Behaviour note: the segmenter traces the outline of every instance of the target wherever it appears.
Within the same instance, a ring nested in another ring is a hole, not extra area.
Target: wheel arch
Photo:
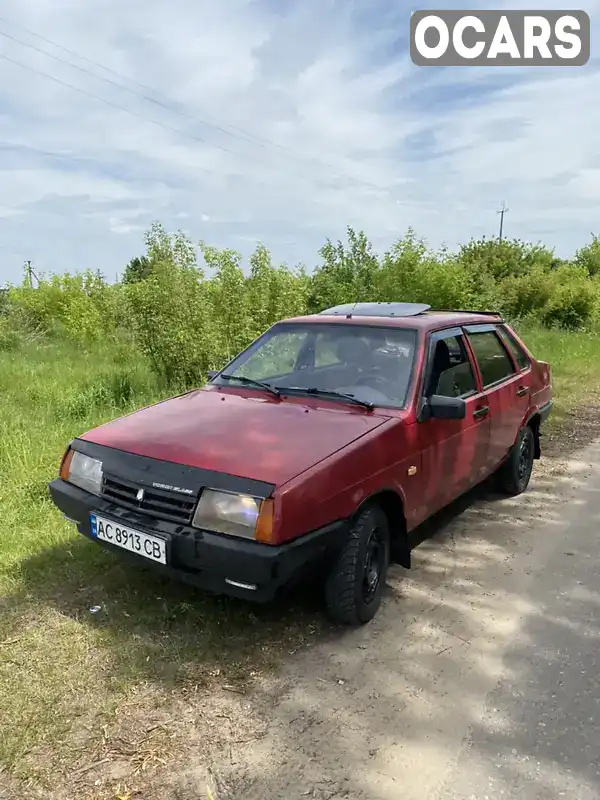
[[[398,491],[390,487],[386,487],[378,490],[367,497],[362,501],[353,516],[354,520],[367,507],[377,505],[384,513],[388,522],[391,545],[391,556],[393,561],[408,569],[411,567],[411,551],[407,528],[404,500]]]
[[[540,430],[541,424],[541,414],[536,410],[528,419],[526,423],[526,427],[530,427],[532,429],[534,436],[534,459],[541,459],[541,445],[540,440],[541,434]]]

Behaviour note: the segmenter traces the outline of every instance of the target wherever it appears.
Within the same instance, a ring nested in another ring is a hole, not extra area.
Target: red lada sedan
[[[410,567],[413,531],[421,522],[494,473],[503,491],[515,495],[527,488],[535,459],[540,457],[540,429],[552,407],[551,367],[535,359],[515,332],[497,315],[485,312],[433,310],[427,305],[403,303],[358,303],[276,323],[218,373],[211,373],[209,384],[103,425],[71,441],[50,491],[55,504],[83,535],[111,550],[206,589],[258,601],[271,601],[280,589],[296,580],[322,580],[329,615],[339,623],[355,625],[370,621],[378,610],[390,562]]]

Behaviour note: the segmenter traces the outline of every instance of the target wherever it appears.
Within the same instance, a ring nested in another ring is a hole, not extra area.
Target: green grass
[[[282,653],[293,651],[316,632],[321,617],[308,607],[264,608],[213,597],[134,568],[83,539],[51,504],[46,490],[69,440],[96,425],[165,396],[139,358],[124,346],[86,350],[66,345],[38,344],[0,354],[0,702],[0,789],[3,775],[21,785],[41,786],[44,793],[58,786],[76,787],[69,777],[94,762],[114,759],[124,752],[155,766],[186,752],[185,731],[166,720],[177,717],[178,703],[200,704],[206,690],[219,685],[242,691],[277,664]],[[578,404],[588,402],[600,388],[600,339],[586,333],[564,334],[532,328],[523,332],[535,355],[552,363],[556,397],[555,430]],[[110,775],[98,787],[98,797],[114,797]]]
[[[123,739],[123,720],[138,719],[127,733],[134,751],[140,751],[144,730],[158,707],[190,692],[199,692],[217,683],[244,688],[277,662],[277,652],[293,649],[315,630],[310,611],[275,611],[208,595],[134,568],[83,539],[50,502],[46,484],[55,477],[64,448],[72,438],[105,421],[163,397],[150,375],[132,354],[114,349],[83,352],[67,345],[35,347],[0,355],[0,594],[0,788],[2,772],[49,788],[64,779],[60,774],[88,761],[99,760]],[[166,746],[175,747],[176,740],[168,737],[148,748],[157,760]],[[89,609],[102,606],[96,615]]]
[[[564,333],[535,326],[523,326],[518,329],[531,351],[537,358],[548,361],[551,365],[553,378],[554,404],[553,412],[548,422],[548,430],[555,432],[566,424],[574,409],[589,403],[598,405],[598,396],[600,392],[600,333],[592,331]]]

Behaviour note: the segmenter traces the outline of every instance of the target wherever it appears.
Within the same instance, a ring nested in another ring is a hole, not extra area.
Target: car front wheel
[[[346,625],[360,625],[369,622],[376,614],[380,604],[390,561],[390,537],[387,517],[378,506],[369,506],[360,513],[353,523],[347,539],[327,577],[325,591],[328,614],[335,623]]]
[[[521,430],[518,438],[512,449],[508,458],[498,471],[498,488],[504,493],[511,496],[515,496],[524,492],[528,485],[531,477],[535,454],[535,442],[533,430],[528,425]]]

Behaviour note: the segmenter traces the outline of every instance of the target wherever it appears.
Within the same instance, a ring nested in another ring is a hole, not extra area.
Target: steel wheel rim
[[[525,436],[520,446],[518,464],[518,476],[520,481],[524,480],[531,468],[531,440],[529,436]]]
[[[371,533],[367,542],[366,551],[363,569],[362,592],[362,596],[365,603],[372,602],[376,594],[380,584],[385,562],[385,546],[380,528],[375,528]]]

